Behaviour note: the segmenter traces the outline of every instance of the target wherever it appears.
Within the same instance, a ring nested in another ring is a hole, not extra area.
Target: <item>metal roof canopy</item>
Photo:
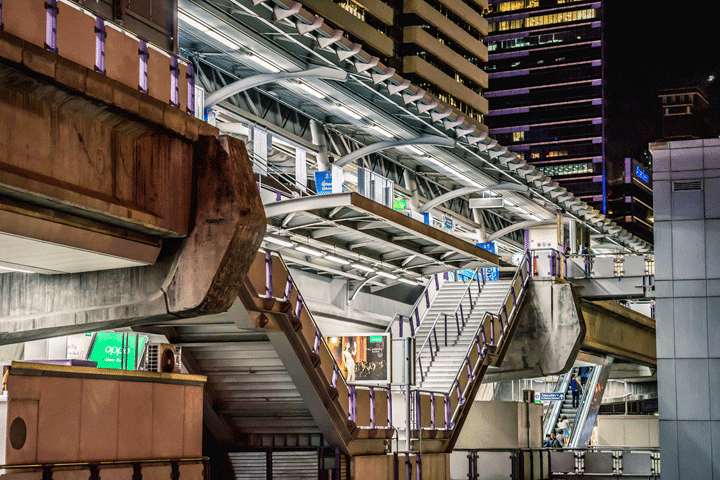
[[[340,193],[298,198],[267,204],[265,208],[269,229],[296,242],[354,262],[387,268],[392,273],[424,276],[447,271],[495,266],[499,264],[498,256],[445,232],[411,218],[355,193]],[[312,264],[305,259],[305,255],[292,247],[278,247],[285,261],[303,266],[311,266],[315,269],[360,280],[365,278],[364,272],[359,272],[350,265],[344,266],[328,262],[328,267],[322,268],[322,257],[312,257]],[[396,282],[386,278],[378,279],[372,283],[388,285]]]

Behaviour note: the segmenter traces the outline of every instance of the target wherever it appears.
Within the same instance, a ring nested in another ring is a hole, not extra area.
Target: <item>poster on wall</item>
[[[499,280],[499,267],[484,267],[485,277],[485,281],[495,281]],[[488,243],[476,243],[476,247],[477,246],[483,249],[492,253],[497,254],[496,246],[496,242],[490,242]]]
[[[377,384],[385,384],[390,383],[390,334],[359,334],[355,335],[324,337],[326,342],[340,369],[342,375],[348,383]]]

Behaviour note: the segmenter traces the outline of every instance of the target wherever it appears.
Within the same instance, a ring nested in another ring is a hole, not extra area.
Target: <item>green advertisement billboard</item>
[[[139,363],[147,337],[138,335],[133,333],[97,332],[88,355],[88,360],[97,362],[97,368],[103,368],[135,370],[137,369],[136,359],[138,364]]]

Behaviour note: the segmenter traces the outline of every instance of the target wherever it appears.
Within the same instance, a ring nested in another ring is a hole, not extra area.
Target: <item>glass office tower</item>
[[[602,212],[607,213],[604,118],[602,16],[602,2],[562,0],[490,0],[486,15],[489,33],[485,40],[489,54],[486,70],[489,84],[484,96],[489,100],[489,113],[484,117],[490,135],[534,165],[577,196]]]

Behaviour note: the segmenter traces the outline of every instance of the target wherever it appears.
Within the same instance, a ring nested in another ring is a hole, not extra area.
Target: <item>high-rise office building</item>
[[[604,110],[602,16],[602,1],[544,0],[491,0],[486,14],[490,30],[485,40],[490,57],[485,67],[489,80],[489,89],[484,93],[489,102],[489,114],[484,117],[490,135],[545,173],[580,198],[603,212],[607,212]]]
[[[305,8],[326,19],[326,23],[343,30],[348,38],[363,45],[364,50],[378,57],[380,61],[396,69],[397,73],[455,109],[470,122],[482,125],[483,116],[488,110],[487,100],[482,96],[487,84],[487,75],[482,66],[487,59],[487,49],[482,40],[488,32],[488,22],[481,14],[488,7],[487,0],[398,0],[394,1],[372,0],[299,0]]]

